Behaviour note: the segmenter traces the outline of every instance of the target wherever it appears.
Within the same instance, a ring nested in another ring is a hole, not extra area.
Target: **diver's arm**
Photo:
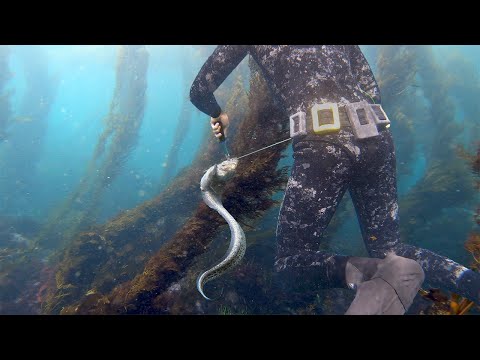
[[[216,100],[213,93],[217,89],[248,53],[248,47],[244,45],[221,45],[216,48],[212,54],[207,60],[196,77],[191,87],[190,94],[190,100],[199,110],[207,114],[213,118],[218,118],[221,113],[221,109]]]
[[[357,81],[360,91],[367,94],[368,97],[376,103],[381,103],[381,98],[379,88],[370,66],[363,53],[358,45],[352,45],[350,48],[350,64],[353,74]]]

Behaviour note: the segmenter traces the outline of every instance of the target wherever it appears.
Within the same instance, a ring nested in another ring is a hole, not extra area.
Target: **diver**
[[[359,46],[352,45],[222,45],[217,47],[202,67],[192,85],[190,93],[191,102],[200,110],[210,116],[214,135],[223,141],[230,121],[216,101],[214,92],[245,57],[249,54],[259,66],[274,96],[285,111],[285,122],[290,122],[294,161],[277,222],[277,246],[275,268],[284,285],[291,288],[349,288],[356,291],[355,298],[345,314],[405,314],[425,279],[430,285],[454,292],[480,304],[480,274],[431,251],[400,242],[396,176],[396,160],[389,119],[381,106],[381,98],[377,82]],[[355,208],[365,246],[370,257],[358,257],[336,254],[321,250],[322,237],[340,201],[348,189]]]

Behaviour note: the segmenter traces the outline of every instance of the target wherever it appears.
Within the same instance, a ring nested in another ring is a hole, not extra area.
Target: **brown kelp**
[[[443,214],[448,210],[457,207],[462,207],[471,202],[473,195],[469,173],[466,164],[460,161],[456,153],[455,149],[460,141],[459,136],[463,129],[455,120],[455,104],[449,94],[449,83],[446,70],[437,62],[430,46],[415,46],[412,50],[414,54],[421,91],[427,102],[427,108],[422,121],[416,128],[415,137],[424,144],[425,170],[423,175],[409,191],[407,195],[400,199],[400,218],[404,220],[401,227],[402,235],[405,241],[430,247],[441,246],[438,242],[428,242],[433,239],[443,231],[441,227],[454,225],[459,220]],[[442,247],[444,252],[455,247],[453,240],[449,238],[449,245]]]
[[[416,77],[418,69],[415,61],[416,55],[413,46],[401,46],[389,45],[387,46],[379,46],[377,62],[377,70],[376,77],[378,81],[382,100],[382,104],[392,121],[392,129],[395,139],[395,144],[397,156],[397,165],[399,176],[411,174],[415,152],[417,144],[414,131],[416,125],[421,121],[422,112],[420,110],[419,99],[416,93],[418,86]]]
[[[476,152],[472,154],[467,151],[462,145],[457,148],[457,152],[460,157],[467,161],[469,165],[471,170],[471,174],[473,175],[474,179],[474,185],[473,187],[477,195],[479,195],[480,185],[480,142],[478,139],[476,147],[477,147]],[[477,225],[480,225],[480,205],[477,205],[476,210],[473,216],[474,223]]]
[[[183,100],[184,98],[181,108],[179,117],[175,131],[174,136],[173,143],[167,156],[166,157],[167,160],[162,174],[159,181],[159,192],[163,189],[173,177],[176,170],[176,166],[181,147],[185,138],[185,132],[189,127],[191,122],[192,114],[192,109],[189,100],[188,96],[184,93]]]
[[[452,293],[450,295],[444,294],[440,289],[429,289],[428,291],[424,290],[420,292],[422,296],[432,302],[426,309],[421,312],[422,314],[437,315],[465,315],[476,308],[479,309],[474,302],[462,297],[458,294]],[[473,231],[468,236],[464,244],[464,248],[471,254],[472,260],[469,268],[478,272],[480,269],[480,233]],[[468,154],[464,149],[460,153],[461,157],[467,160],[476,179],[474,187],[478,190],[477,186],[480,184],[480,143],[477,148],[477,155]],[[479,219],[474,215],[471,220],[477,225],[480,225]]]
[[[480,271],[480,232],[478,232],[478,227],[480,224],[480,204],[476,204],[476,210],[471,218],[473,222],[477,228],[477,231],[472,231],[469,235],[464,245],[465,249],[472,255],[473,261],[470,267],[476,271]],[[474,187],[478,196],[478,192],[480,189],[480,141],[477,144],[477,149],[475,154],[470,154],[462,152],[463,157],[467,160],[470,166],[473,175],[475,179]]]
[[[457,52],[449,52],[445,59],[445,67],[449,69],[448,76],[450,94],[456,103],[460,105],[463,115],[462,123],[464,127],[465,144],[475,143],[478,139],[480,132],[480,103],[477,101],[480,96],[480,77],[475,63],[464,56]]]
[[[64,244],[80,230],[85,229],[94,223],[104,191],[108,188],[121,170],[125,162],[137,143],[139,130],[142,123],[146,101],[145,94],[147,86],[146,80],[149,56],[145,46],[138,46],[121,46],[118,51],[115,88],[109,111],[103,121],[104,128],[98,139],[94,152],[85,173],[78,186],[58,208],[54,209],[39,237],[39,243],[52,245],[51,243],[58,233]]]
[[[143,271],[131,281],[121,284],[108,294],[96,296],[93,302],[87,296],[78,304],[65,309],[64,313],[168,313],[167,301],[178,288],[178,282],[182,280],[195,258],[204,253],[211,243],[214,237],[225,224],[222,218],[202,202],[197,203],[194,213],[176,233],[148,261]],[[282,144],[275,150],[268,149],[258,156],[240,160],[236,175],[224,188],[223,204],[234,217],[242,221],[258,218],[276,202],[270,196],[285,184],[286,176],[284,169],[277,169],[277,164],[281,157]],[[239,122],[235,136],[232,132],[231,150],[234,155],[243,154],[270,144],[288,136],[288,130],[277,127],[278,118],[286,115],[272,102],[266,83],[257,71],[251,77],[249,99],[249,112],[243,121]],[[198,193],[198,180],[202,177],[198,175],[196,186]],[[259,123],[263,124],[261,131],[258,127]]]
[[[464,245],[466,250],[471,254],[473,258],[473,262],[471,266],[471,268],[476,270],[478,271],[480,267],[480,233],[473,233],[469,234],[468,238]]]
[[[422,315],[465,315],[469,313],[474,306],[474,303],[453,293],[449,295],[437,288],[432,288],[427,290],[421,289],[419,292],[420,296],[409,311],[409,314]]]
[[[0,162],[2,169],[2,188],[4,192],[4,207],[6,211],[11,211],[17,208],[28,207],[31,193],[36,190],[34,186],[36,164],[40,159],[47,130],[49,112],[57,93],[59,78],[49,73],[49,60],[45,50],[38,46],[11,47],[11,51],[15,51],[18,55],[23,64],[25,76],[26,89],[15,117],[15,121],[10,121],[8,141],[3,144]]]
[[[26,89],[19,107],[16,111],[18,116],[13,117],[9,102],[10,92],[3,92],[0,98],[0,133],[8,127],[6,140],[2,145],[1,150],[0,167],[2,171],[0,182],[3,202],[1,208],[7,213],[18,214],[20,208],[23,213],[30,208],[29,195],[40,188],[34,186],[36,165],[40,158],[48,123],[48,115],[56,94],[58,78],[49,74],[48,58],[43,49],[37,46],[13,47],[0,46],[0,67],[0,81],[3,87],[10,76],[6,69],[8,50],[17,52],[24,68]],[[37,314],[41,311],[38,293],[44,280],[48,266],[45,261],[46,253],[39,249],[35,249],[31,240],[38,231],[39,225],[31,218],[24,216],[0,216],[0,314]]]
[[[96,298],[99,293],[108,293],[114,286],[131,279],[143,270],[146,262],[175,231],[189,218],[195,207],[201,200],[199,188],[199,180],[208,167],[224,156],[221,146],[213,138],[206,116],[204,139],[191,166],[179,172],[157,197],[129,210],[124,211],[102,226],[98,226],[91,232],[77,234],[71,244],[67,246],[61,257],[56,277],[56,285],[50,292],[44,307],[45,313],[59,313],[63,307],[79,302],[88,292],[90,298]],[[231,130],[233,135],[247,108],[247,100],[245,91],[233,91],[222,92],[231,96],[229,100],[219,97],[221,102],[226,104],[225,108],[229,113],[232,120]],[[90,272],[94,274],[89,276],[81,276]],[[240,88],[236,84],[235,90]],[[237,84],[241,83],[239,78]]]

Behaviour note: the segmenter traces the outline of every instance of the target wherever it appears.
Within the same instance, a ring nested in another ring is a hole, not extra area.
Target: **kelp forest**
[[[224,219],[201,200],[200,181],[207,168],[226,159],[224,147],[212,135],[209,117],[196,109],[189,100],[190,85],[215,46],[124,46],[0,46],[0,314],[95,314],[236,315],[281,314],[305,315],[344,314],[355,294],[351,289],[323,289],[305,293],[287,293],[279,286],[274,269],[277,218],[293,160],[290,142],[283,142],[248,157],[240,158],[234,176],[222,187],[221,201],[245,231],[247,247],[243,260],[234,269],[205,285],[215,301],[206,301],[196,289],[197,276],[223,258],[230,241],[230,231]],[[381,92],[383,107],[389,115],[396,149],[401,241],[437,252],[478,272],[480,268],[480,165],[480,48],[476,46],[388,46],[361,46],[373,70]],[[230,120],[226,145],[234,158],[289,138],[288,115],[277,102],[254,60],[247,56],[214,93]],[[347,192],[329,226],[321,249],[346,255],[367,256],[352,203]],[[407,314],[465,315],[480,314],[480,306],[458,295],[432,286],[425,281]]]

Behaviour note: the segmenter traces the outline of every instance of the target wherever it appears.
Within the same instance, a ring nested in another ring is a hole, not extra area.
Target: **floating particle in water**
[[[140,197],[144,197],[146,193],[144,190],[139,190],[138,193],[139,198]]]
[[[79,277],[81,274],[80,270],[79,272],[78,270],[75,274],[76,277]]]
[[[163,168],[167,167],[167,162],[163,162],[165,163],[162,163],[162,167],[165,167]]]
[[[140,179],[140,175],[136,174],[135,177],[136,179]]]

